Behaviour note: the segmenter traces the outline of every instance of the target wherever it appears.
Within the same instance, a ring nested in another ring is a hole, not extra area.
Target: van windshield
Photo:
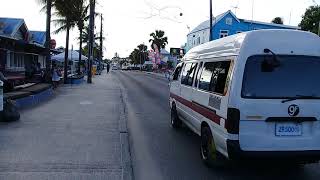
[[[307,96],[320,97],[320,85],[319,81],[320,73],[320,57],[292,55],[278,55],[277,57],[273,57],[269,55],[256,55],[248,58],[245,68],[242,89],[242,98],[252,98],[275,99],[290,98],[300,96]],[[265,66],[266,62],[276,58],[278,64],[275,66],[271,62],[266,71]]]

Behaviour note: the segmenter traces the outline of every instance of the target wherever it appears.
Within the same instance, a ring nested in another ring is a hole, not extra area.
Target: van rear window
[[[279,55],[275,56],[267,55],[257,55],[249,57],[246,63],[242,87],[242,97],[245,98],[279,99],[301,96],[309,96],[320,97],[320,85],[319,81],[320,73],[320,57],[291,55]]]

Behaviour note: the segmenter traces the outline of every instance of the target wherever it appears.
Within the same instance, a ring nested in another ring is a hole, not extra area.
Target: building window
[[[201,44],[201,41],[199,36],[198,38],[197,41],[198,39],[198,44]]]
[[[6,67],[8,70],[17,71],[23,71],[24,69],[24,54],[11,52],[9,51],[7,54],[7,60]]]
[[[222,38],[228,36],[229,31],[227,30],[220,30],[220,36],[218,37]]]
[[[226,24],[228,25],[232,25],[232,18],[226,18]]]
[[[46,64],[46,57],[41,55],[40,56],[39,54],[38,59],[39,64],[40,62],[41,68],[45,68]]]

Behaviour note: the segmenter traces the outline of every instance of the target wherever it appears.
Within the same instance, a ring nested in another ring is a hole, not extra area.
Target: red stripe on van
[[[220,119],[221,117],[217,115],[215,111],[206,107],[195,102],[191,102],[183,98],[172,93],[170,93],[170,97],[174,98],[175,99],[179,102],[188,107],[194,111],[211,120],[212,121],[217,124],[220,124]]]

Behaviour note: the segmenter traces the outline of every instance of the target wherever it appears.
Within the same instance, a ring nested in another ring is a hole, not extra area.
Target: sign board
[[[170,48],[170,53],[172,56],[176,56],[182,58],[185,54],[185,49],[179,48]]]
[[[170,48],[170,54],[173,56],[179,56],[180,54],[180,48]]]

